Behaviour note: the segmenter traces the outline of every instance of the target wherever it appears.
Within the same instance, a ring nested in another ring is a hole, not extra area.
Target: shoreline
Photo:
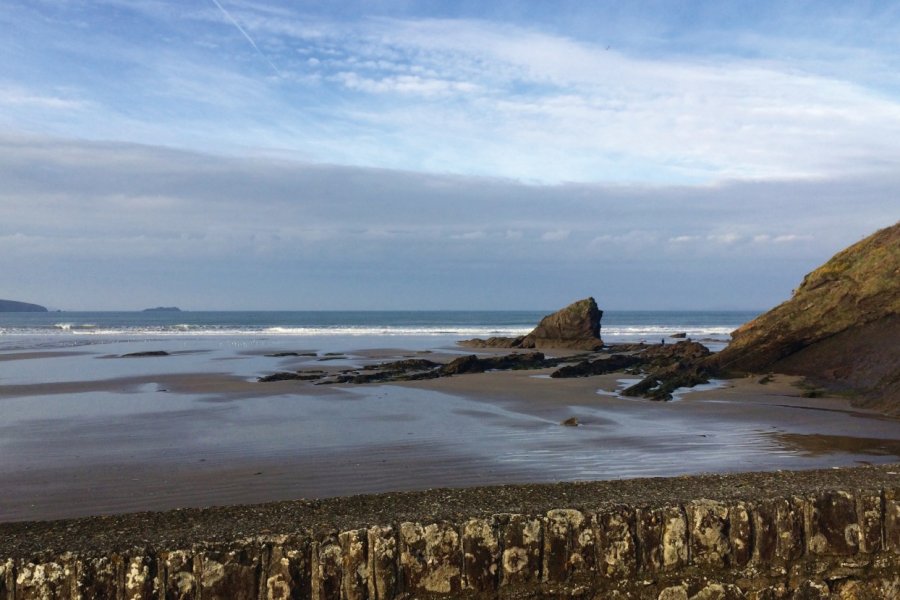
[[[0,523],[128,512],[421,489],[581,480],[621,480],[648,475],[819,468],[900,459],[900,436],[895,419],[853,407],[842,397],[802,398],[794,377],[779,376],[765,385],[749,378],[730,380],[720,389],[688,392],[681,400],[663,403],[605,395],[627,374],[618,373],[584,378],[549,379],[549,370],[499,371],[385,385],[315,385],[294,381],[258,383],[240,371],[308,366],[337,370],[356,362],[377,362],[422,355],[441,362],[472,351],[465,349],[408,350],[392,348],[346,351],[338,357],[266,357],[266,352],[289,345],[278,339],[269,344],[220,352],[189,352],[161,358],[110,359],[108,349],[99,346],[95,355],[80,348],[47,356],[32,353],[15,364],[61,365],[61,381],[0,385],[0,405],[7,407],[5,460],[0,459]],[[86,368],[142,371],[104,379],[95,373],[75,382],[62,376]],[[197,365],[215,365],[217,371],[191,372]],[[581,427],[562,427],[568,417],[577,417]],[[54,415],[37,418],[40,407]]]

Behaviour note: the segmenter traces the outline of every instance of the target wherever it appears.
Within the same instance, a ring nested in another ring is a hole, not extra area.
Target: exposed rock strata
[[[463,346],[478,348],[550,348],[584,350],[592,351],[601,349],[603,344],[600,334],[602,312],[598,307],[594,298],[590,297],[573,303],[566,307],[543,318],[537,326],[527,335],[514,338],[494,337],[485,340],[477,338],[460,342]]]
[[[743,373],[778,372],[805,376],[833,390],[850,390],[860,394],[859,402],[896,414],[900,414],[900,281],[900,223],[880,231],[840,252],[823,265],[807,275],[791,299],[736,330],[728,347],[710,360],[710,366],[722,372]]]

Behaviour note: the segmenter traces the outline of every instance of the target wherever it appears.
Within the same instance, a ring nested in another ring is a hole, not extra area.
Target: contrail
[[[210,0],[222,13],[240,32],[252,46],[262,59],[266,61],[277,75],[281,76],[280,72],[274,64],[261,50],[251,37],[231,14],[222,6],[218,0]]]

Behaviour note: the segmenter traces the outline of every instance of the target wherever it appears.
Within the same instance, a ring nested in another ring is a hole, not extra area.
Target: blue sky
[[[69,308],[119,309],[169,303],[197,309],[551,308],[591,293],[607,308],[765,308],[785,299],[804,273],[840,248],[900,219],[900,5],[889,2],[295,2],[227,0],[8,0],[0,6],[0,268],[0,296]]]

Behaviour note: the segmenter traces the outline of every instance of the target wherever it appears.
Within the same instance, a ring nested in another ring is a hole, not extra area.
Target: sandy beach
[[[320,352],[288,348],[301,356],[271,357],[287,346],[261,342],[251,347],[222,342],[170,340],[37,352],[4,352],[0,356],[0,521],[38,520],[183,507],[198,507],[405,490],[532,482],[578,481],[696,473],[815,468],[896,461],[900,454],[899,421],[852,408],[843,398],[803,398],[795,379],[779,376],[765,384],[754,378],[716,382],[716,389],[691,391],[666,404],[616,396],[625,374],[559,380],[549,378],[550,370],[500,371],[386,385],[316,385],[300,381],[257,383],[257,375],[282,369],[312,368],[338,370],[358,365],[422,356],[441,363],[468,351],[450,346],[430,350],[372,349]],[[168,357],[121,358],[134,350],[167,350]],[[562,427],[562,420],[576,417],[579,427]]]

